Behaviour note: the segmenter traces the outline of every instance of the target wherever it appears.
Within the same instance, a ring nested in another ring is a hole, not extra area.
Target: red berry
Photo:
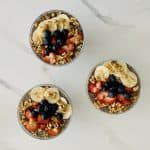
[[[99,92],[97,95],[96,99],[102,102],[104,101],[104,98],[109,94],[106,92]]]
[[[104,102],[106,104],[111,104],[115,102],[116,100],[116,98],[114,96],[113,98],[109,97],[105,97]]]
[[[26,110],[25,115],[26,118],[28,119],[32,118],[32,114],[30,110]]]
[[[37,120],[38,123],[43,124],[47,124],[49,121],[49,119],[44,120],[44,118],[43,120],[41,115],[38,115]]]
[[[49,56],[46,56],[42,57],[42,59],[43,60],[48,63],[50,63],[50,57]]]
[[[31,132],[33,132],[37,130],[38,129],[38,125],[36,121],[32,121],[30,120],[26,125],[26,129]]]
[[[56,37],[52,37],[51,42],[51,44],[55,45],[56,43]]]
[[[96,84],[97,89],[101,90],[102,86],[101,80],[100,82],[99,80]]]
[[[59,49],[58,51],[58,55],[59,53],[60,55],[64,53],[66,51],[63,49]]]
[[[48,129],[48,131],[47,131],[50,136],[54,136],[58,135],[59,131],[59,129]]]
[[[89,85],[89,92],[93,93],[97,93],[98,91],[97,86],[96,88],[95,84],[91,83]]]

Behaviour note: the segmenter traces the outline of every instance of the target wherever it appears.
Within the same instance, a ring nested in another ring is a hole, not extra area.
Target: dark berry
[[[109,88],[109,82],[108,84],[107,82],[103,84],[102,89],[104,91],[108,90]]]
[[[123,93],[125,89],[125,87],[121,84],[119,84],[117,90],[118,93]]]
[[[130,99],[131,95],[129,93],[125,93],[123,94],[124,98],[129,99]]]
[[[55,45],[52,45],[51,49],[54,53],[57,49]]]
[[[109,77],[109,81],[112,82],[116,82],[116,77],[114,75],[110,75]]]
[[[49,105],[49,102],[45,99],[41,101],[41,104],[44,105]]]
[[[112,98],[116,96],[117,94],[115,92],[111,92],[111,91],[107,94],[109,95],[107,96]]]
[[[42,119],[44,120],[48,119],[48,114],[44,112],[40,115],[42,115]]]
[[[61,38],[58,38],[56,43],[58,47],[59,46],[60,47],[61,46],[65,43],[64,42]]]
[[[44,105],[41,104],[38,109],[39,114],[40,113],[43,113],[44,111]]]
[[[32,112],[31,112],[33,117],[37,117],[38,116],[38,112],[36,110],[32,110]]]
[[[62,33],[58,30],[54,32],[53,35],[54,36],[57,38],[62,36]]]
[[[43,39],[43,43],[44,45],[48,45],[49,43],[49,39],[48,39],[44,37]]]
[[[51,32],[49,30],[45,30],[44,33],[43,33],[45,38],[50,39],[51,35]]]
[[[68,35],[69,31],[66,29],[65,28],[62,32],[63,38],[65,38],[66,39]]]

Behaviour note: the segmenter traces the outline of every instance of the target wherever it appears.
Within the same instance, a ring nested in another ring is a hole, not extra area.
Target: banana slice
[[[119,77],[123,74],[121,73],[126,73],[128,70],[127,64],[123,62],[119,61],[108,61],[104,63],[104,66],[107,67],[110,73],[115,75]]]
[[[136,74],[130,71],[128,71],[127,74],[126,74],[119,79],[122,81],[122,82],[124,86],[131,88],[137,85],[138,80]]]
[[[58,89],[56,88],[49,88],[45,91],[44,96],[48,101],[50,103],[55,103],[60,99],[60,95]]]
[[[66,110],[63,114],[63,119],[69,119],[72,113],[72,109],[71,105],[68,104]]]
[[[94,75],[96,79],[96,80],[105,81],[106,81],[106,80],[109,76],[109,70],[104,66],[98,66],[95,71]]]
[[[32,89],[30,93],[30,96],[33,101],[38,102],[39,102],[44,99],[44,97],[45,89],[41,87],[36,87]]]
[[[63,22],[62,22],[58,20],[57,29],[60,31],[62,31],[64,28]]]

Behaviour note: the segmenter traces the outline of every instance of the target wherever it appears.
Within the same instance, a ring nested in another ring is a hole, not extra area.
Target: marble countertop
[[[148,0],[63,0],[42,0],[38,1],[32,0],[8,0],[0,1],[0,15],[1,19],[0,28],[1,53],[0,58],[0,94],[1,98],[0,103],[1,107],[0,112],[0,150],[29,150],[33,149],[40,150],[42,149],[47,150],[51,149],[58,150],[75,150],[79,149],[94,150],[104,149],[109,150],[150,150],[150,93],[150,58],[150,1]],[[51,9],[62,9],[68,11],[78,18],[81,23],[84,30],[85,38],[85,44],[82,52],[78,58],[71,64],[60,67],[54,67],[47,65],[38,59],[33,53],[29,45],[28,39],[30,27],[34,19],[41,13]],[[73,114],[72,119],[66,131],[60,137],[47,141],[43,141],[34,139],[26,134],[19,126],[16,115],[17,106],[21,97],[27,90],[36,85],[42,83],[51,83],[61,87],[67,92],[71,99],[73,104]],[[137,104],[129,112],[119,115],[109,115],[95,109],[91,103],[86,92],[86,83],[89,73],[93,66],[100,62],[109,59],[120,59],[132,65],[138,73],[141,79],[141,95]]]

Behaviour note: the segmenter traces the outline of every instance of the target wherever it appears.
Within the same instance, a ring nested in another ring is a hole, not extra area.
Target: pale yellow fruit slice
[[[63,119],[69,119],[72,113],[72,109],[71,105],[68,104],[66,108],[66,110],[63,114]]]
[[[96,80],[105,81],[106,81],[106,80],[109,76],[109,69],[108,71],[107,67],[103,66],[99,66],[97,67],[96,68],[96,69],[94,73],[94,78],[95,76]]]
[[[122,76],[120,79],[121,80],[123,85],[127,87],[131,88],[137,85],[138,80],[136,74],[130,71],[128,71],[127,74],[123,75]]]
[[[36,87],[32,89],[30,93],[30,96],[33,101],[38,102],[42,102],[40,101],[44,99],[44,97],[45,89],[41,87]]]
[[[44,94],[44,96],[48,101],[50,103],[57,103],[60,98],[60,96],[59,92],[57,88],[50,88],[46,89],[46,90]]]

